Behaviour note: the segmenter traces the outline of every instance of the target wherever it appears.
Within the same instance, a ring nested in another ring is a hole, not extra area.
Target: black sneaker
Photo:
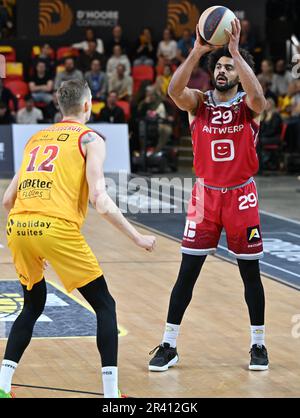
[[[265,346],[264,345],[260,345],[254,344],[256,345],[253,345],[249,353],[250,353],[251,357],[249,368],[249,370],[260,371],[268,370],[268,365],[269,363],[267,350]]]
[[[169,344],[168,343],[164,343],[154,348],[149,354],[150,355],[154,354],[155,351],[158,350],[157,351],[154,357],[150,360],[149,365],[149,370],[158,372],[167,371],[169,367],[171,367],[175,365],[179,360],[178,354],[176,348],[171,348]]]

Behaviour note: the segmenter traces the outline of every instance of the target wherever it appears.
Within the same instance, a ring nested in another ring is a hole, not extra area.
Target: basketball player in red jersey
[[[240,29],[239,19],[232,22],[232,33],[227,32],[230,39],[228,47],[216,48],[205,43],[201,37],[197,27],[197,39],[193,49],[185,62],[177,69],[170,83],[169,94],[180,109],[188,112],[192,135],[195,168],[197,180],[192,193],[182,245],[182,261],[178,278],[171,295],[167,321],[161,345],[155,348],[150,354],[156,352],[149,364],[149,371],[165,371],[178,362],[176,343],[184,313],[191,300],[193,289],[207,255],[216,252],[222,228],[226,231],[229,252],[236,257],[245,288],[245,298],[248,306],[251,324],[251,356],[249,370],[268,370],[268,357],[264,341],[264,321],[265,301],[258,260],[263,256],[263,252],[256,186],[253,177],[258,169],[258,160],[255,148],[259,129],[260,115],[265,108],[266,102],[262,89],[253,71],[254,63],[252,56],[246,51],[239,49]],[[187,87],[193,69],[203,55],[209,53],[209,67],[212,74],[215,90],[204,93]],[[204,208],[201,219],[198,203],[204,197]]]

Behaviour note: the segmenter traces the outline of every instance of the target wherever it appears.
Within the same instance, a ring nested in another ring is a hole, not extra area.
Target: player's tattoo
[[[81,144],[85,145],[88,144],[92,143],[98,140],[99,140],[100,136],[93,132],[88,132],[82,139]]]

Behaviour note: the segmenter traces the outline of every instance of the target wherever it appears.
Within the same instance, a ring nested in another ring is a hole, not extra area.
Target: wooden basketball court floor
[[[179,339],[179,349],[180,363],[166,373],[148,373],[149,351],[160,343],[167,311],[170,292],[177,276],[180,260],[179,243],[157,234],[157,249],[152,255],[140,250],[103,220],[94,210],[90,208],[83,232],[102,266],[112,294],[117,301],[118,321],[128,334],[119,338],[119,372],[121,389],[131,397],[143,397],[300,397],[300,335],[296,338],[292,337],[293,317],[300,314],[299,294],[296,290],[265,278],[267,339],[270,361],[270,370],[265,372],[251,372],[247,369],[249,358],[249,325],[247,311],[243,296],[242,283],[236,266],[215,257],[208,258],[194,292],[193,300],[186,314]],[[14,383],[20,385],[14,390],[19,398],[60,397],[97,397],[86,392],[101,393],[100,364],[94,337],[82,338],[56,338],[34,339],[25,354],[15,374]],[[1,208],[0,243],[0,280],[16,279],[12,259],[6,246],[5,231],[6,219]],[[46,278],[60,283],[50,266],[46,272]],[[0,343],[0,357],[2,358],[6,341],[2,339]],[[6,181],[1,181],[1,200]],[[50,388],[69,389],[69,393]],[[80,299],[79,293],[74,291],[74,296]],[[138,228],[141,232],[148,233],[144,228]]]

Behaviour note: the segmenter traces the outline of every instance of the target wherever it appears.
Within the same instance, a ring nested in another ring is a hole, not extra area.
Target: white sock
[[[254,344],[261,345],[259,346],[265,345],[265,327],[264,325],[262,326],[251,326],[251,348]]]
[[[116,367],[103,367],[102,370],[102,377],[104,394],[104,398],[117,398],[119,397],[118,384],[118,368]]]
[[[180,325],[170,324],[171,323],[166,323],[165,329],[162,342],[170,344],[170,347],[175,348],[177,344],[176,343],[177,338],[179,334],[179,331]]]
[[[11,389],[11,384],[14,373],[18,365],[17,363],[7,360],[4,359],[2,363],[0,374],[0,389],[4,390],[4,392],[9,393],[10,393]]]

